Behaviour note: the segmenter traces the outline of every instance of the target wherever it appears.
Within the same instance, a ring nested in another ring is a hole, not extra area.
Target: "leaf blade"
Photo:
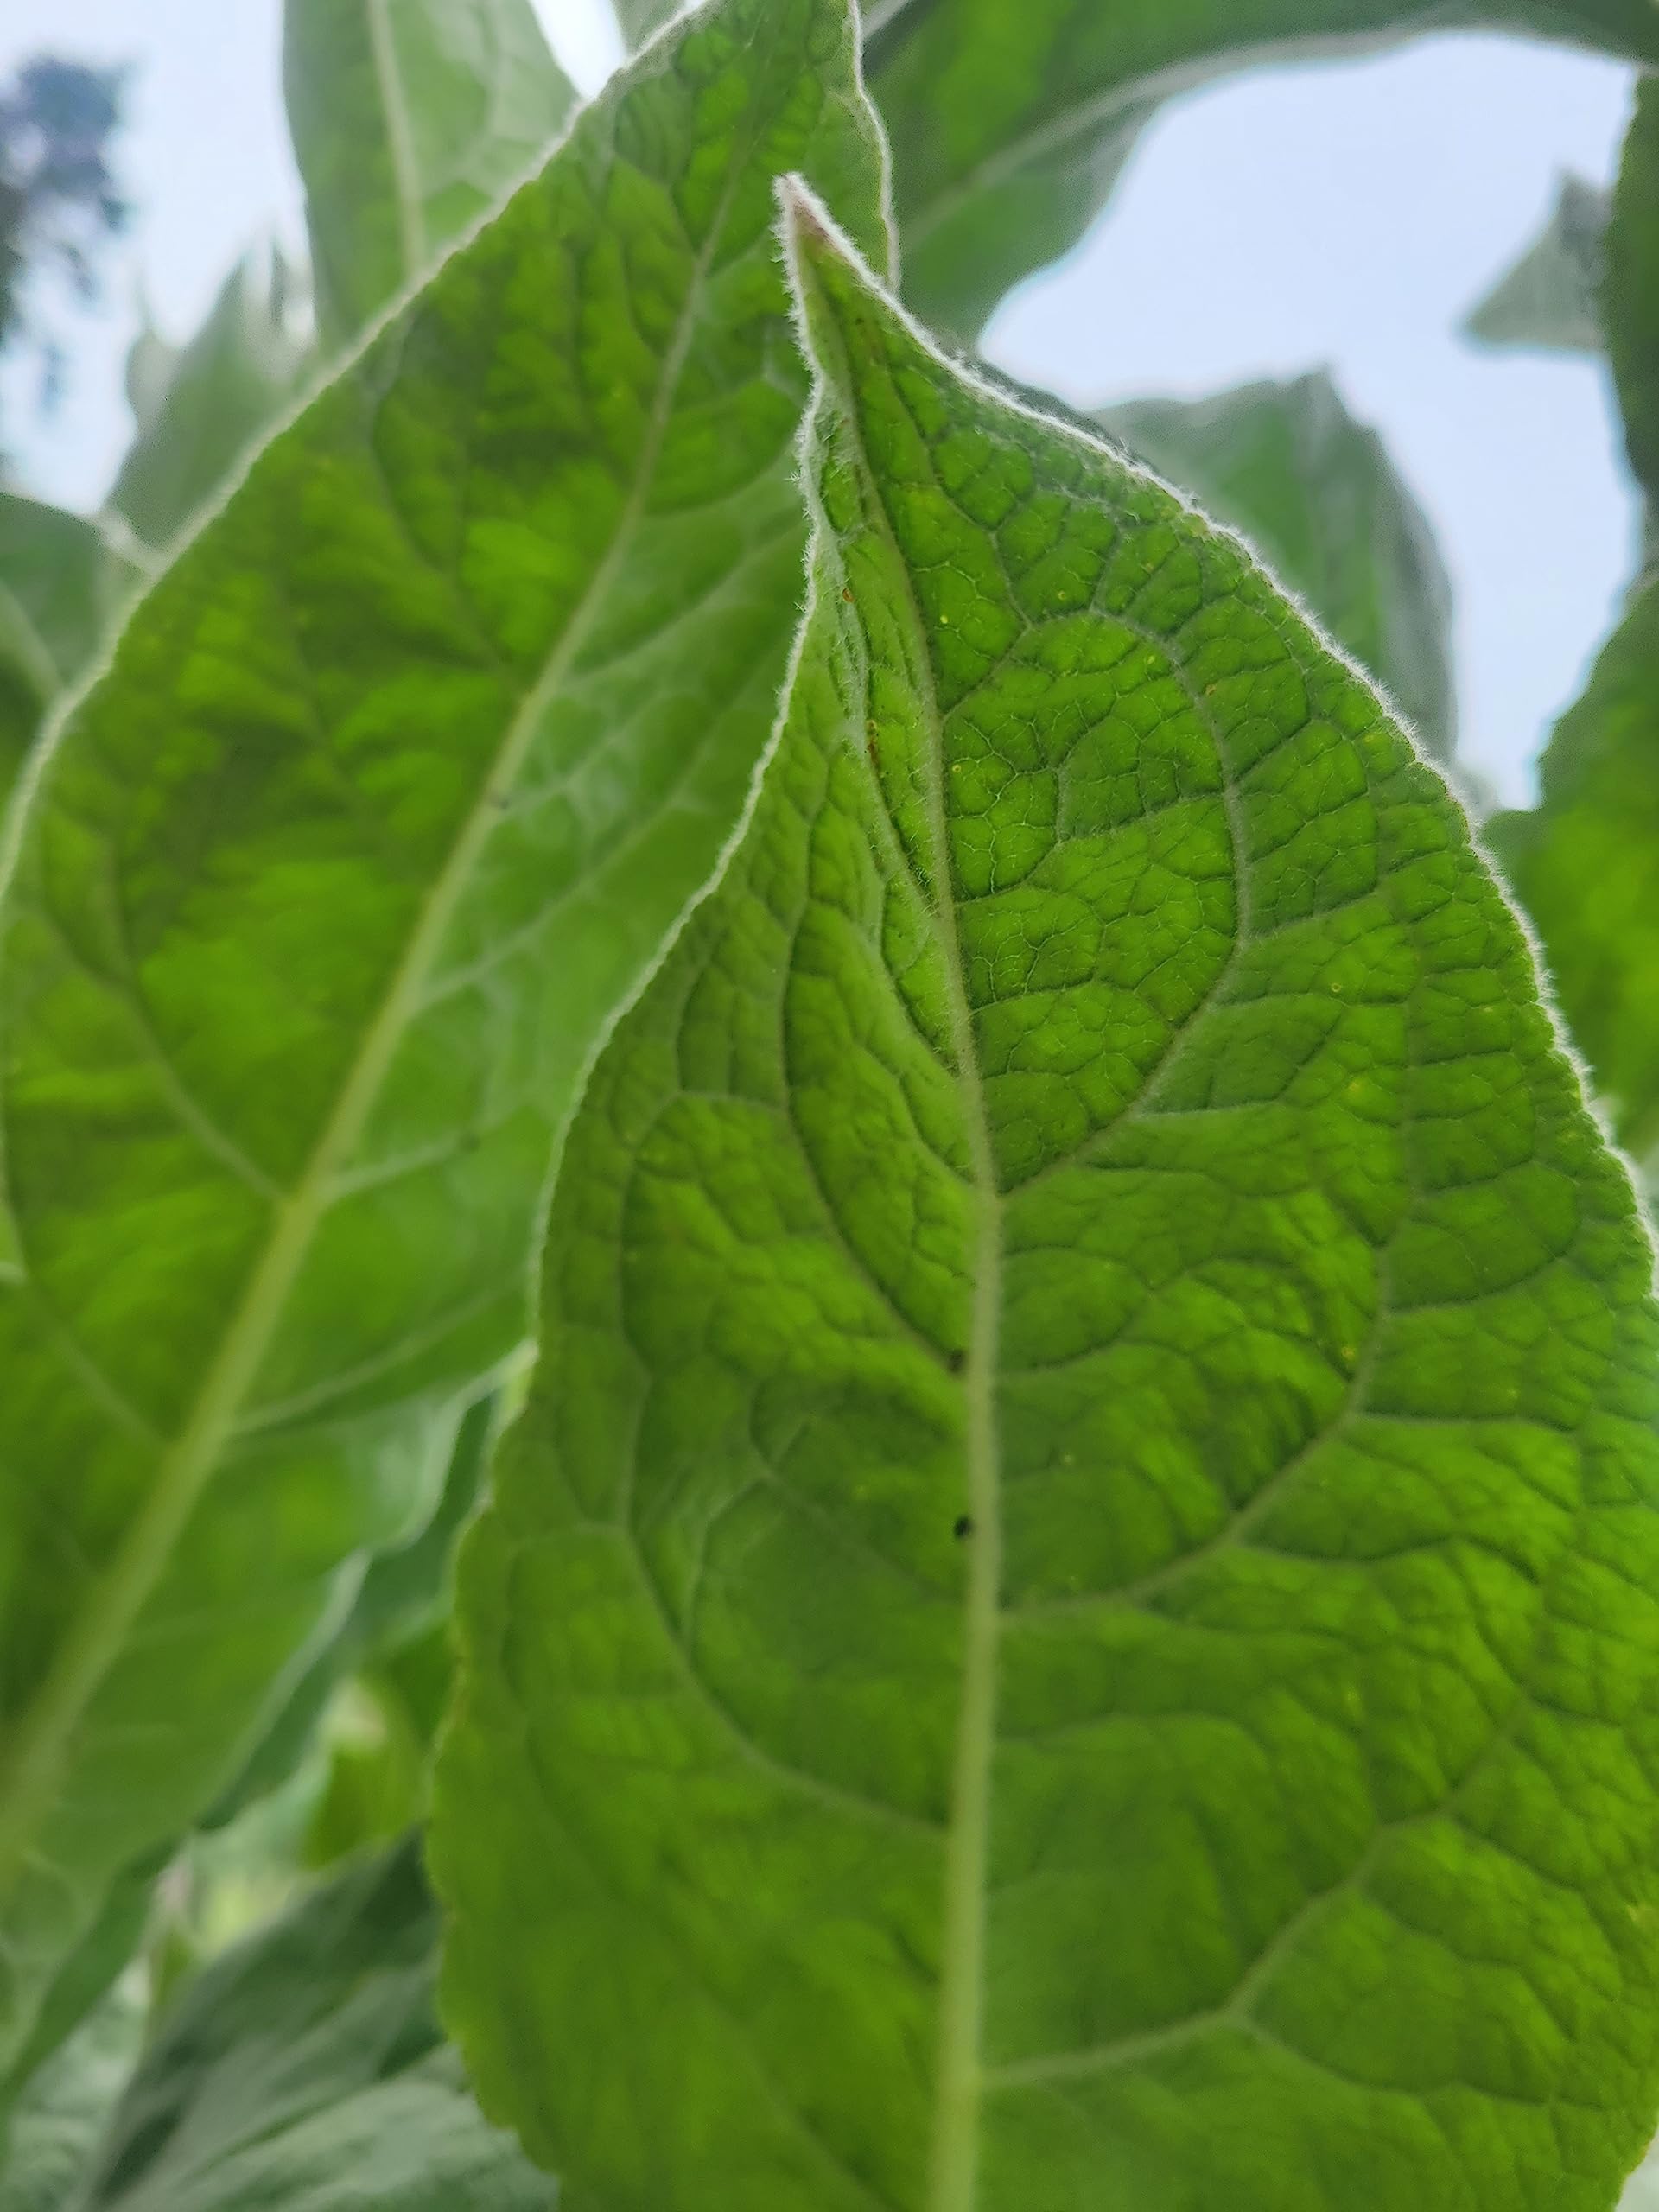
[[[304,184],[324,337],[335,344],[348,340],[411,283],[548,148],[575,105],[575,92],[553,56],[527,0],[290,0],[284,15],[283,73],[290,127]]]
[[[460,1407],[522,1338],[528,1246],[553,1134],[594,1033],[716,855],[747,785],[785,656],[801,528],[790,449],[801,393],[770,242],[772,176],[803,160],[882,250],[880,148],[835,0],[742,1],[658,44],[594,104],[547,168],[276,439],[135,613],[106,676],[59,733],[23,827],[0,968],[7,1176],[25,1268],[0,1300],[8,1373],[0,1811],[1,2043],[21,2043],[54,1963],[93,1916],[99,1887],[201,1810],[346,1608],[365,1552],[396,1543],[431,1507]]]
[[[807,459],[821,566],[789,709],[734,858],[601,1057],[565,1151],[546,1247],[543,1361],[462,1563],[463,1692],[442,1758],[432,1849],[449,1917],[446,2010],[490,2101],[595,2206],[1051,2212],[1085,2201],[1286,2212],[1449,2202],[1599,2212],[1647,2134],[1659,2063],[1624,2043],[1655,1967],[1642,1935],[1656,1782],[1643,1707],[1656,1662],[1651,1261],[1623,1173],[1599,1142],[1537,996],[1522,938],[1437,777],[1236,549],[1104,449],[969,380],[925,345],[808,214],[797,234],[822,407]],[[1603,1593],[1618,1720],[1566,1688],[1555,1637],[1592,1632],[1575,1592]],[[1582,1300],[1594,1369],[1553,1361],[1519,1315]],[[1573,1774],[1593,1741],[1633,1793],[1618,1834]],[[1459,1104],[1461,1071],[1491,1050],[1528,1106]],[[1473,1672],[1484,1688],[1455,1713],[1431,1687]],[[1535,1199],[1573,1191],[1542,1239]]]

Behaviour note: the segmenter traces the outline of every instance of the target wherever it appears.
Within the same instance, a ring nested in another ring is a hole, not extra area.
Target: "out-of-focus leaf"
[[[1611,194],[1570,175],[1561,175],[1556,200],[1541,234],[1471,313],[1465,326],[1468,334],[1492,346],[1556,351],[1599,353],[1603,344],[1600,302],[1605,240],[1611,207]]]
[[[868,43],[871,86],[892,135],[906,297],[935,325],[970,338],[1012,283],[1071,246],[1097,212],[1154,102],[1240,67],[1378,48],[1418,31],[1468,26],[1535,32],[1659,64],[1659,10],[1648,0],[1162,0],[1140,6],[1113,0],[910,0],[874,9]]]
[[[1609,353],[1620,404],[1630,466],[1652,511],[1659,507],[1659,85],[1647,79],[1638,84],[1635,113],[1624,144],[1607,234],[1603,310]]]
[[[124,1986],[112,1990],[31,2082],[6,2125],[0,2123],[0,2212],[82,2212],[84,2186],[97,2144],[131,2076],[142,2044],[146,2007],[141,1991]]]
[[[802,467],[817,519],[812,605],[782,729],[730,861],[601,1054],[566,1142],[544,1251],[542,1359],[461,1559],[461,1693],[442,1746],[431,1850],[449,1913],[444,2008],[488,2104],[598,2212],[1607,2212],[1659,2106],[1659,1311],[1630,1182],[1586,1109],[1516,925],[1438,775],[1240,547],[1096,440],[1014,406],[932,351],[804,206],[795,216],[804,326],[823,381]]]
[[[245,255],[227,279],[201,327],[168,366],[156,353],[140,374],[140,428],[118,475],[110,501],[147,546],[164,550],[223,486],[235,466],[296,393],[307,348],[294,327],[288,302],[295,278],[279,252]]]
[[[1568,1029],[1587,1061],[1621,1141],[1639,1158],[1653,1188],[1659,1147],[1659,576],[1651,570],[1635,588],[1622,622],[1596,662],[1585,694],[1558,722],[1541,761],[1541,802],[1535,810],[1496,816],[1484,830],[1538,931]],[[1608,226],[1604,318],[1633,468],[1651,504],[1659,493],[1659,87],[1641,86]]]
[[[9,800],[48,709],[89,664],[123,596],[136,581],[137,572],[115,550],[95,523],[13,493],[0,492],[0,809]]]
[[[555,2186],[478,2113],[453,2053],[444,2047],[431,2002],[438,1920],[412,1841],[345,1872],[195,1975],[170,2012],[108,2127],[74,2201],[80,2212],[344,2212],[359,2206],[392,2212],[551,2212]]]
[[[635,50],[679,12],[686,0],[615,0],[615,13],[626,47],[631,51]]]
[[[353,340],[391,298],[413,281],[546,149],[575,105],[575,93],[550,50],[530,0],[286,0],[283,72],[289,127],[305,190],[319,319],[326,340],[336,345]]]
[[[129,349],[124,373],[124,389],[140,435],[150,431],[160,412],[183,351],[163,339],[154,327],[147,306],[143,308],[140,331]]]
[[[282,433],[137,607],[105,676],[59,730],[23,820],[0,957],[0,1117],[20,1265],[0,1297],[0,2064],[27,2040],[43,1991],[121,1869],[181,1834],[224,1789],[293,1681],[346,1617],[364,1559],[422,1524],[434,1509],[457,1413],[524,1338],[527,1261],[552,1141],[593,1041],[728,836],[769,725],[794,623],[804,535],[792,451],[804,390],[772,240],[776,175],[806,169],[874,252],[884,250],[880,132],[857,89],[851,20],[839,0],[733,0],[659,40],[584,112],[556,156]]]
[[[1242,531],[1342,644],[1387,691],[1435,758],[1449,760],[1455,734],[1455,697],[1450,652],[1451,588],[1430,524],[1372,429],[1354,420],[1327,373],[1318,372],[1288,382],[1260,382],[1198,401],[1146,400],[1108,408],[1098,418],[1105,428],[1221,521]]]

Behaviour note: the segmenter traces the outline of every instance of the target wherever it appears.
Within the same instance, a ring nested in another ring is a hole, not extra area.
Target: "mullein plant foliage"
[[[1659,1014],[1643,750],[1659,676],[1645,588],[1548,751],[1540,810],[1491,823],[1599,1094],[1592,1112],[1524,932],[1459,804],[1446,577],[1413,495],[1323,377],[1074,418],[982,375],[963,350],[1006,286],[1077,236],[1156,101],[1247,60],[1402,36],[1445,14],[1401,0],[888,0],[861,24],[843,0],[627,0],[631,62],[581,107],[524,0],[288,0],[283,61],[312,262],[245,261],[188,346],[143,336],[129,373],[140,433],[99,518],[0,502],[0,766],[10,798],[0,931],[0,2212],[325,2212],[340,2202],[635,2211],[1610,2212],[1659,2114],[1659,1325],[1643,1205],[1604,1123],[1640,1156],[1659,1143]],[[1644,93],[1580,329],[1607,348],[1642,481],[1654,480],[1659,143]],[[1659,19],[1639,0],[1508,0],[1459,16],[1659,64]],[[290,1902],[219,1956],[200,1883],[251,1858]]]

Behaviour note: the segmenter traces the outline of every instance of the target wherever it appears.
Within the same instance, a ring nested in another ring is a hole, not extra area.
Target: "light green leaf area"
[[[881,247],[880,137],[855,86],[851,26],[836,0],[738,0],[660,42],[585,113],[556,157],[282,434],[135,611],[107,673],[60,730],[24,821],[0,960],[0,1124],[22,1268],[0,1300],[0,2065],[25,2038],[41,1993],[116,1875],[214,1801],[346,1611],[366,1554],[405,1541],[433,1511],[461,1405],[523,1338],[528,1254],[553,1135],[593,1039],[729,836],[772,715],[798,598],[804,530],[791,450],[805,390],[772,239],[774,176],[804,168],[874,251]]]
[[[226,281],[199,332],[168,362],[140,338],[130,371],[139,429],[117,476],[110,503],[148,547],[165,550],[223,486],[236,465],[296,394],[305,359],[305,342],[294,328],[289,305],[295,278],[280,253],[245,256]]]
[[[1604,243],[1611,204],[1608,193],[1567,173],[1559,181],[1556,200],[1541,233],[1468,315],[1466,334],[1491,346],[1557,351],[1600,353],[1603,342],[1599,296],[1602,281]]]
[[[143,2038],[144,2005],[138,1990],[124,1986],[110,1994],[74,2036],[35,2077],[7,2126],[0,2131],[0,2212],[77,2212],[92,2152],[127,2086]]]
[[[1659,575],[1651,570],[1635,588],[1622,622],[1599,655],[1584,694],[1556,725],[1541,761],[1539,808],[1493,817],[1484,832],[1540,934],[1557,1000],[1623,1144],[1641,1160],[1651,1185],[1659,1139]],[[1651,501],[1659,490],[1659,97],[1643,85],[1626,145],[1607,238],[1606,330],[1633,469]]]
[[[388,2212],[552,2212],[556,2186],[480,2116],[432,2012],[438,1919],[411,1842],[346,1870],[195,1976],[164,2021],[90,2160],[72,2202],[78,2212],[331,2212],[369,2205]]]
[[[320,323],[329,342],[346,342],[536,162],[575,105],[575,93],[550,50],[530,0],[286,0],[283,70],[289,126],[306,193]]]
[[[1185,491],[1217,519],[1243,531],[1273,569],[1391,696],[1433,757],[1446,761],[1452,751],[1456,702],[1450,652],[1451,588],[1431,526],[1375,431],[1351,416],[1328,374],[1320,370],[1287,382],[1259,382],[1198,401],[1146,400],[1113,406],[1097,418],[1139,457]]]
[[[563,2177],[570,2212],[1607,2212],[1659,2107],[1658,1331],[1635,1205],[1541,1007],[1524,941],[1436,774],[1239,548],[1106,448],[962,378],[822,236],[806,208],[797,249],[822,391],[806,470],[819,514],[815,601],[782,733],[734,857],[600,1058],[564,1153],[546,1245],[543,1359],[461,1560],[463,1693],[441,1756],[433,1864],[452,1914],[445,2006],[490,2109]]]
[[[626,49],[635,51],[680,10],[682,0],[614,0],[614,15]]]
[[[0,808],[9,799],[48,709],[89,664],[134,573],[92,521],[18,495],[0,492]]]
[[[1160,0],[1157,5],[1103,4],[1096,0],[890,0],[873,11],[868,54],[872,89],[892,135],[906,297],[928,321],[971,338],[1011,284],[1073,245],[1103,203],[1154,104],[1238,67],[1374,48],[1416,32],[1465,26],[1535,33],[1659,64],[1659,15],[1647,0]]]

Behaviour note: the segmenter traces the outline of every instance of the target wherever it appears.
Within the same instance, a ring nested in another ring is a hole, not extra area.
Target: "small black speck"
[[[957,1519],[953,1525],[953,1535],[957,1541],[964,1540],[973,1534],[974,1524],[970,1516],[962,1515]]]
[[[963,1369],[965,1363],[965,1351],[959,1347],[951,1350],[947,1355],[946,1363],[949,1371],[953,1374],[959,1374]]]

